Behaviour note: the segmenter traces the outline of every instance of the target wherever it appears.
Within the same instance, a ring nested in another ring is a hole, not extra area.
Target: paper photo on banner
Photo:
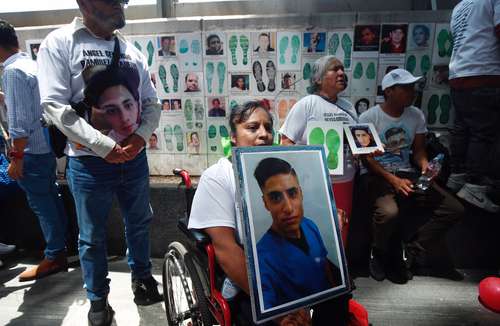
[[[227,32],[227,44],[226,51],[228,59],[228,71],[251,71],[251,58],[252,54],[251,33],[249,32],[242,31],[238,32]]]
[[[349,291],[349,283],[344,252],[338,225],[337,212],[326,162],[326,157],[322,146],[277,146],[275,147],[243,147],[233,149],[233,159],[241,210],[242,224],[244,228],[244,247],[247,259],[247,272],[249,279],[251,304],[254,322],[259,323],[343,294]],[[296,241],[303,238],[307,244],[307,249]],[[286,213],[283,202],[288,203]]]
[[[305,55],[324,55],[326,52],[326,40],[327,32],[304,32],[303,35],[303,43],[302,50]]]
[[[228,76],[227,67],[227,62],[225,59],[221,60],[211,60],[211,58],[207,58],[204,63],[204,75],[205,79],[204,83],[205,85],[206,95],[227,95]]]
[[[146,148],[148,154],[159,153],[163,150],[162,149],[160,143],[160,129],[158,129],[153,132],[148,141]]]
[[[336,30],[327,33],[327,55],[333,55],[339,59],[343,63],[345,70],[351,70],[352,66],[353,36],[354,34],[353,30]]]
[[[275,57],[276,53],[276,32],[266,31],[261,31],[252,33],[252,52],[253,56],[260,57]]]
[[[438,89],[429,87],[429,89],[423,92],[423,96],[421,109],[424,113],[427,123],[427,128],[450,128],[453,126],[454,116],[454,112],[449,89]]]
[[[271,59],[255,59],[252,65],[251,84],[250,89],[252,90],[252,94],[256,96],[260,96],[274,94],[278,91],[279,84],[277,68],[275,60]]]
[[[442,64],[448,64],[450,60],[453,48],[453,41],[451,32],[449,24],[436,24],[435,34],[434,38],[432,63],[435,65]]]
[[[248,73],[241,73],[235,72],[237,73],[233,73],[230,75],[231,81],[231,93],[234,94],[240,94],[244,95],[249,93],[250,85],[250,77]]]
[[[353,56],[372,57],[378,57],[379,48],[380,32],[380,25],[356,25],[354,29],[354,51]]]
[[[375,97],[369,96],[351,96],[351,103],[353,103],[355,109],[358,115],[358,117],[364,112],[371,108],[371,107],[375,105]]]
[[[283,92],[295,92],[296,90],[296,85],[298,81],[299,72],[293,72],[287,71],[285,72],[281,72],[279,73],[280,79],[280,90]]]
[[[352,77],[349,82],[351,86],[351,94],[367,96],[372,96],[376,95],[377,78],[378,62],[377,58],[361,58],[359,59],[354,59],[353,64]]]
[[[165,59],[176,56],[176,45],[175,36],[171,35],[165,35],[157,37],[157,54],[160,59]]]
[[[34,39],[32,40],[26,40],[26,52],[30,54],[31,58],[36,61],[40,46],[43,40],[41,39]]]
[[[226,110],[227,106],[225,97],[221,96],[210,96],[208,97],[207,98],[207,107],[208,109],[207,114],[208,118],[227,117],[229,117],[229,113]]]
[[[186,133],[187,147],[187,152],[190,154],[195,155],[199,155],[205,152],[204,148],[206,148],[206,146],[202,141],[202,136],[203,134],[199,131],[189,131]]]
[[[434,23],[411,23],[408,27],[408,36],[407,51],[431,51],[434,39],[435,25]]]
[[[225,47],[226,41],[224,32],[216,31],[218,32],[208,32],[204,33],[204,54],[207,56],[225,56]]]
[[[327,166],[331,175],[342,175],[344,166],[344,139],[343,135],[344,131],[342,122],[326,122],[312,121],[307,124],[306,134],[307,132],[307,145],[320,145],[324,146],[326,157]]]
[[[182,79],[182,87],[183,91],[185,94],[196,95],[202,94],[203,80],[202,81],[203,73],[199,72],[195,72],[191,71],[192,72],[185,72]]]
[[[157,43],[156,36],[151,35],[151,36],[130,36],[130,42],[146,57],[147,61],[148,69],[152,68],[156,62],[157,54],[156,56],[157,49],[156,45]]]
[[[181,71],[187,72],[196,71],[203,71],[202,60],[202,48],[201,33],[182,33],[176,35],[177,56],[179,60],[181,68]]]
[[[407,34],[408,24],[383,24],[381,34],[380,53],[383,55],[399,55],[403,56],[406,52],[407,38]]]
[[[298,32],[277,32],[277,40],[277,56],[278,70],[300,70],[301,66],[301,55],[302,33]]]
[[[177,98],[173,99],[162,99],[160,100],[162,113],[169,114],[173,113],[174,114],[182,114],[182,102],[180,98]]]
[[[278,126],[281,127],[285,121],[288,114],[292,109],[295,104],[298,100],[298,97],[292,96],[282,96],[284,97],[279,97],[275,102],[277,115],[278,117]]]
[[[431,75],[430,86],[436,88],[440,88],[449,89],[449,65],[447,64],[442,64],[438,65],[434,65],[432,68]]]
[[[372,123],[362,123],[360,124],[356,124],[344,125],[344,130],[350,147],[353,154],[365,154],[372,153],[376,151],[384,151],[383,145],[375,128]]]
[[[206,110],[205,101],[203,97],[186,96],[182,100],[183,108],[182,112],[185,120],[186,130],[200,130],[206,128],[205,124],[206,122],[205,112]]]
[[[168,60],[160,60],[149,70],[152,70],[152,76],[154,76],[156,89],[158,94],[159,98],[168,97],[178,95],[183,92],[182,85],[182,75],[180,71],[180,63],[176,60]]]

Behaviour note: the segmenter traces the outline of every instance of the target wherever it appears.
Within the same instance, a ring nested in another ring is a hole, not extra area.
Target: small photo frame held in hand
[[[353,154],[367,154],[372,153],[378,150],[383,152],[384,150],[382,143],[376,130],[372,123],[362,123],[358,124],[352,124],[344,126],[344,130],[350,147]]]
[[[237,184],[241,221],[244,230],[243,241],[246,254],[253,318],[256,323],[267,321],[305,307],[310,307],[320,302],[326,301],[350,291],[346,262],[324,148],[323,146],[274,146],[270,147],[242,147],[233,149],[233,162]]]

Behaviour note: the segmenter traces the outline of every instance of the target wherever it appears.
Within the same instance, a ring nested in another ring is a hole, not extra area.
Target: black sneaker
[[[400,260],[401,261],[392,261],[388,266],[386,271],[386,275],[387,279],[396,284],[405,284],[407,283],[409,279],[413,278],[413,275],[408,270],[404,261]]]
[[[158,302],[163,301],[163,296],[159,294],[157,281],[151,276],[149,278],[143,279],[132,279],[132,290],[134,294],[134,302],[138,305],[144,306],[153,304]]]
[[[386,277],[385,266],[384,268],[385,260],[384,255],[374,248],[372,248],[370,256],[369,268],[370,274],[372,278],[378,281],[383,281]]]
[[[88,313],[88,322],[89,326],[110,326],[113,320],[114,312],[108,302],[106,298],[99,300],[95,301],[91,301],[91,307]]]

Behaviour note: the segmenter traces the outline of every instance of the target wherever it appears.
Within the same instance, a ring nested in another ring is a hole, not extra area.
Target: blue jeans
[[[65,251],[65,236],[67,228],[67,217],[64,210],[62,199],[59,194],[56,182],[56,161],[55,156],[51,153],[45,154],[25,154],[23,162],[23,178],[18,179],[18,183],[25,192],[28,202],[32,210],[37,216],[46,242],[45,257],[49,259],[54,260],[58,254]]]
[[[93,301],[106,297],[109,292],[109,285],[106,240],[106,228],[108,216],[114,195],[117,195],[125,226],[128,262],[133,278],[146,278],[151,276],[151,263],[149,258],[150,248],[150,223],[152,219],[152,211],[149,201],[149,170],[145,151],[141,151],[135,159],[121,164],[114,164],[108,163],[102,158],[90,156],[78,157],[70,157],[67,172],[67,177],[75,202],[79,228],[79,252],[84,282],[88,298]]]

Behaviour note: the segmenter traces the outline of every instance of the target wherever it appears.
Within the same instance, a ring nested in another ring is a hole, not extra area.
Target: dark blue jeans
[[[96,300],[106,297],[109,292],[109,285],[106,240],[106,225],[113,198],[116,193],[124,221],[126,237],[128,264],[132,272],[132,278],[146,278],[151,276],[150,249],[150,225],[152,218],[152,211],[149,200],[149,170],[145,150],[134,159],[122,164],[112,164],[99,157],[90,156],[69,158],[67,177],[70,188],[74,197],[79,227],[79,252],[85,287],[87,291],[87,297],[91,300]]]
[[[495,153],[494,148],[498,146],[500,134],[500,89],[494,88],[476,88],[478,89],[462,90],[452,89],[451,94],[455,110],[455,124],[452,133],[451,155],[452,161],[452,172],[457,173],[466,173],[468,182],[479,184],[482,176],[487,176],[495,178],[495,167],[498,167],[498,160],[500,157],[495,157]]]
[[[18,180],[19,186],[25,191],[27,199],[31,209],[37,216],[46,242],[45,257],[49,259],[54,260],[58,254],[66,250],[65,239],[67,224],[67,218],[61,198],[59,194],[56,182],[56,161],[55,156],[51,153],[45,154],[25,154],[23,162],[23,177]]]

